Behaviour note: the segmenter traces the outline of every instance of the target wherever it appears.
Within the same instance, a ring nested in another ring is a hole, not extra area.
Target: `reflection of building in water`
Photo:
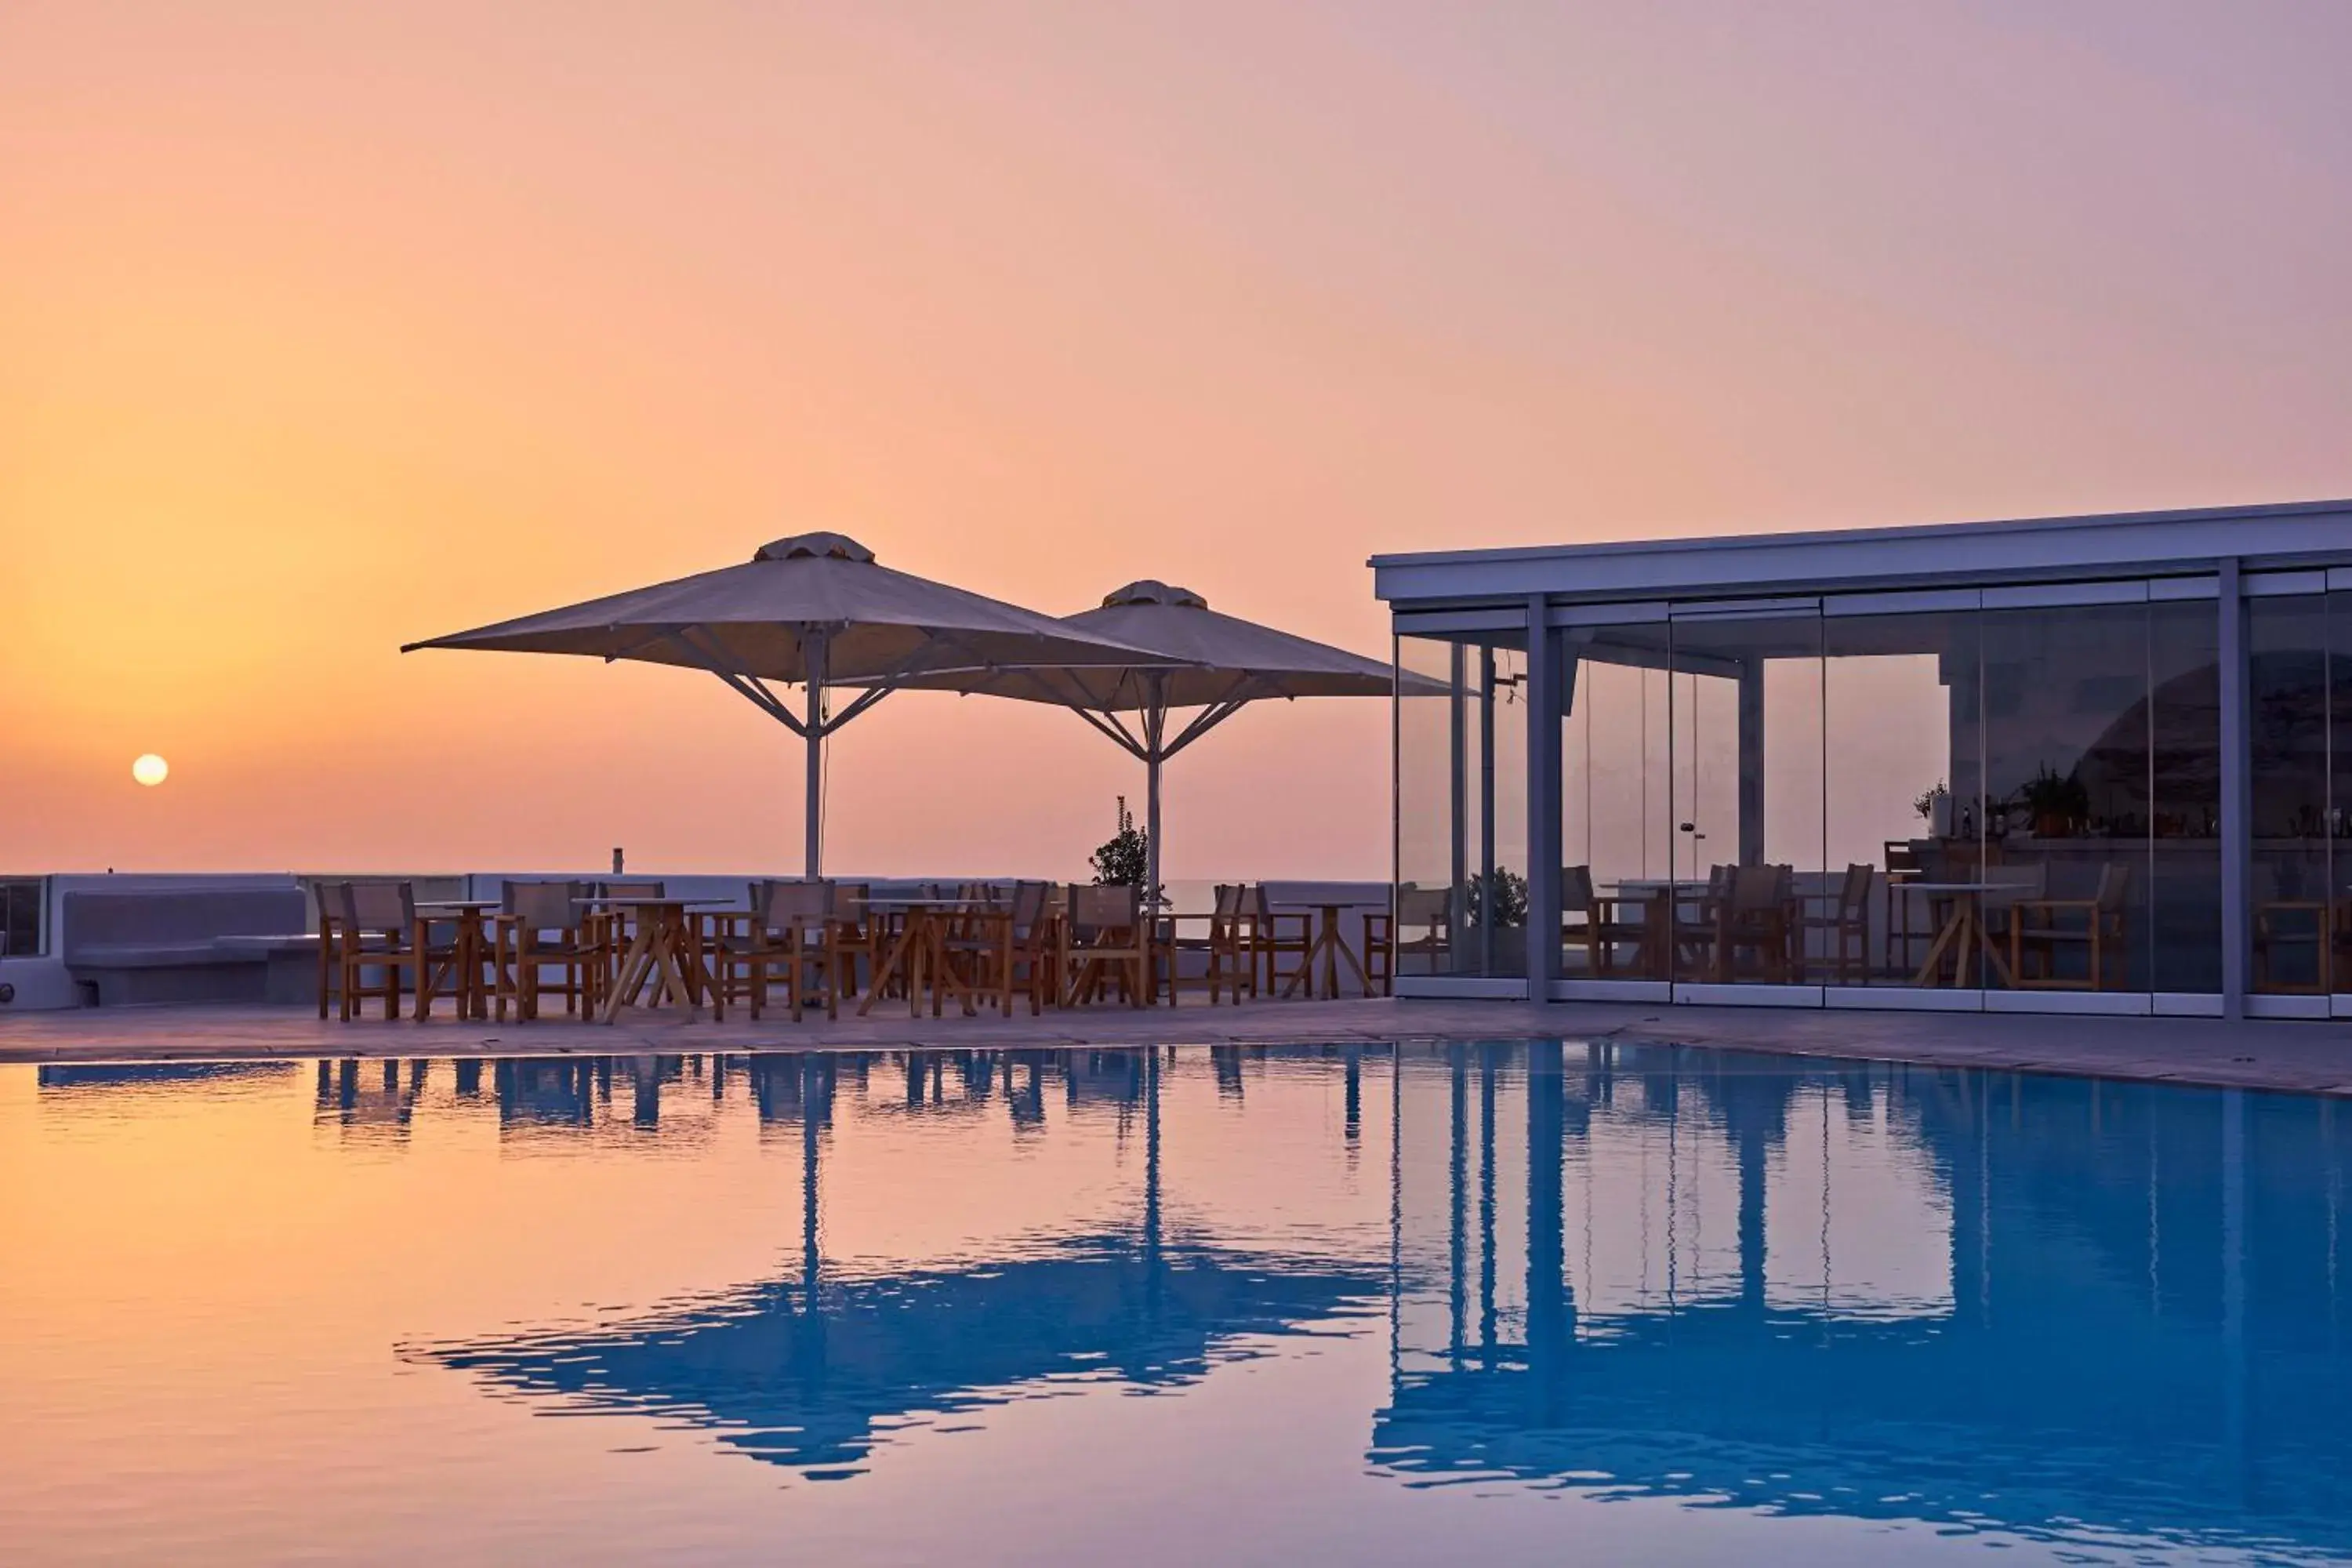
[[[42,1064],[36,1068],[36,1084],[45,1099],[81,1091],[135,1090],[166,1086],[184,1092],[188,1086],[215,1085],[228,1087],[283,1080],[298,1069],[294,1062],[273,1061],[236,1063],[72,1064]]]
[[[751,1285],[628,1322],[426,1348],[421,1354],[502,1385],[563,1398],[584,1409],[653,1414],[713,1429],[719,1441],[761,1458],[823,1475],[855,1472],[879,1433],[1021,1398],[1055,1394],[1057,1380],[1117,1378],[1146,1387],[1182,1385],[1244,1348],[1244,1337],[1286,1333],[1379,1296],[1385,1281],[1380,1270],[1223,1248],[1202,1237],[1162,1235],[1157,1065],[1147,1054],[1127,1058],[1146,1133],[1145,1192],[1135,1230],[1046,1238],[1009,1257],[875,1277],[826,1279],[818,1228],[821,1151],[843,1058],[806,1053],[751,1059],[762,1122],[802,1129],[803,1154],[803,1255],[798,1277]],[[1119,1071],[1094,1053],[1036,1053],[1059,1059],[988,1064],[1011,1072],[1057,1066],[1068,1092],[1118,1094]],[[997,1075],[952,1059],[904,1064],[928,1092],[934,1065],[976,1098]]]
[[[2110,1542],[2135,1536],[2352,1552],[2352,1373],[2342,1355],[2336,1233],[2347,1139],[2326,1101],[1968,1072],[1787,1063],[1665,1048],[1458,1047],[1407,1086],[1400,1213],[1414,1267],[1400,1276],[1392,1388],[1374,1421],[1373,1458],[1404,1476],[1499,1473],[1759,1507]]]
[[[404,1139],[413,1121],[415,1107],[425,1088],[431,1063],[424,1059],[365,1061],[346,1058],[333,1061],[322,1059],[316,1064],[315,1121],[320,1126],[332,1125],[355,1135],[378,1134]]]

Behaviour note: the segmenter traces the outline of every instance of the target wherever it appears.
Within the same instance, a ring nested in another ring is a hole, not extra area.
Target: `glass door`
[[[1675,607],[1670,708],[1673,814],[1671,964],[1675,980],[1682,985],[1805,986],[1818,984],[1825,953],[1816,955],[1816,934],[1828,938],[1841,891],[1824,875],[1822,622],[1817,601],[1738,609]]]

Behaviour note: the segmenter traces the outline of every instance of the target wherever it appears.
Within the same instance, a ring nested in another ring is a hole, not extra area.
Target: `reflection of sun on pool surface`
[[[131,765],[131,775],[140,785],[152,787],[164,782],[170,773],[166,760],[155,753],[145,753],[138,757]]]

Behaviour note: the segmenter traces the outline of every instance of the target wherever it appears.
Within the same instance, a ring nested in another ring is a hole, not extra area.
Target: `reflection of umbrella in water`
[[[824,741],[882,698],[924,673],[946,668],[995,672],[1049,661],[1058,667],[1112,662],[1127,667],[1160,657],[1017,606],[878,565],[870,551],[839,533],[807,533],[770,542],[748,563],[404,647],[567,654],[659,663],[708,670],[805,741],[807,771],[804,875],[820,874]],[[836,713],[824,709],[827,683],[861,685],[866,689]],[[804,712],[795,713],[768,682],[805,683]]]
[[[634,1321],[423,1348],[423,1355],[525,1394],[560,1395],[589,1410],[657,1414],[718,1430],[723,1443],[821,1477],[852,1472],[871,1450],[876,1432],[931,1415],[1055,1394],[1065,1380],[1117,1378],[1141,1388],[1179,1387],[1244,1351],[1243,1337],[1296,1332],[1377,1294],[1383,1282],[1372,1272],[1167,1239],[1160,1235],[1156,1068],[1149,1072],[1145,1209],[1140,1234],[1102,1233],[1055,1238],[1014,1258],[819,1283],[815,1175],[826,1084],[811,1081],[803,1092],[803,1258],[800,1279],[766,1281],[651,1313]],[[826,1067],[813,1058],[805,1069],[815,1079]]]

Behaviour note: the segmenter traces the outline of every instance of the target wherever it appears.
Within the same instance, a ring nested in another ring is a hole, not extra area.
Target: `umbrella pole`
[[[814,881],[821,876],[823,790],[822,749],[824,738],[823,695],[827,659],[826,634],[820,631],[809,633],[804,643],[807,666],[807,711],[805,722],[806,770],[803,877]]]
[[[1150,678],[1151,703],[1142,715],[1147,755],[1147,875],[1144,897],[1147,901],[1160,896],[1161,809],[1161,774],[1164,754],[1166,708],[1164,701],[1164,677],[1155,672]]]

